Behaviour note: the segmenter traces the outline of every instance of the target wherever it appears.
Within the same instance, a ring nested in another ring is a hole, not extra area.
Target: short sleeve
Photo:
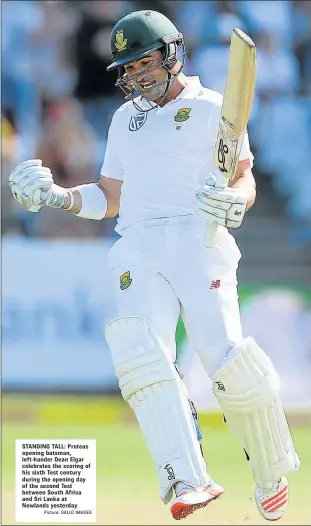
[[[120,140],[117,139],[116,120],[116,112],[113,117],[108,131],[108,135],[104,160],[100,173],[100,176],[123,181],[123,172],[121,159],[120,152]]]

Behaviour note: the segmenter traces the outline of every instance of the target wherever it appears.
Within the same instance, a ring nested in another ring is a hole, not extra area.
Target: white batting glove
[[[220,188],[215,187],[215,177],[210,173],[205,184],[200,191],[196,193],[198,204],[197,215],[207,222],[217,224],[229,228],[238,228],[242,223],[246,210],[247,204],[247,200],[244,196],[240,195],[239,189],[230,187]]]
[[[50,169],[42,166],[42,161],[37,159],[22,162],[13,170],[9,177],[9,183],[14,198],[27,210],[33,212],[38,212],[44,203],[40,201],[40,197],[41,191],[48,192],[53,183],[53,177]],[[35,203],[33,199],[34,193],[36,196]]]
[[[59,208],[63,207],[65,199],[68,195],[72,195],[70,191],[59,186],[54,183],[53,176],[50,169],[42,166],[42,161],[37,159],[22,162],[13,170],[9,177],[10,187],[14,198],[26,209],[31,212],[38,212],[44,205]],[[71,203],[70,209],[73,203],[73,199],[71,199]]]

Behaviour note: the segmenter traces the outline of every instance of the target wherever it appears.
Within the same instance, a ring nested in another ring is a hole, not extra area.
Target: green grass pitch
[[[102,424],[49,424],[4,423],[2,431],[2,525],[15,524],[14,513],[14,451],[16,439],[35,438],[92,438],[97,440],[97,525],[158,525],[177,524],[170,516],[169,506],[165,506],[160,500],[157,478],[142,436],[134,420]],[[239,445],[225,424],[217,427],[204,425],[203,430],[204,436],[203,447],[210,474],[226,488],[224,496],[207,507],[196,512],[184,521],[187,525],[258,525],[269,524],[258,514],[253,496],[253,481],[250,468]],[[302,463],[301,471],[289,474],[290,486],[290,498],[289,509],[286,517],[277,523],[281,525],[311,525],[311,515],[310,493],[311,485],[311,426],[293,427],[293,435]],[[66,524],[64,523],[45,523],[49,524]]]

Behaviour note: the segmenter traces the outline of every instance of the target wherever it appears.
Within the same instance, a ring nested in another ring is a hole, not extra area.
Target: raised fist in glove
[[[196,193],[198,201],[197,215],[209,223],[215,223],[228,228],[238,228],[242,223],[247,206],[247,199],[240,194],[240,190],[237,188],[229,187],[221,188],[215,187],[215,179],[210,176],[206,179],[206,183],[199,192]]]
[[[10,186],[13,196],[23,207],[32,212],[38,212],[45,202],[41,200],[41,191],[48,192],[54,182],[52,174],[49,168],[43,167],[41,160],[35,159],[37,160],[28,160],[21,163],[13,170],[9,177]]]
[[[44,205],[59,208],[63,207],[65,199],[68,196],[69,190],[62,188],[54,183],[53,176],[50,169],[42,166],[42,160],[28,160],[21,163],[13,170],[9,177],[9,183],[14,198],[26,209],[31,212],[38,212]]]

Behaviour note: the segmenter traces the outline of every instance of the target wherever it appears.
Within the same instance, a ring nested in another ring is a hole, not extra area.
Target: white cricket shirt
[[[203,87],[198,77],[188,77],[188,83],[179,96],[162,107],[157,107],[147,113],[137,111],[131,101],[124,104],[115,112],[109,130],[105,157],[100,175],[122,181],[119,217],[116,231],[120,233],[130,225],[150,219],[191,214],[196,215],[196,192],[204,182],[204,176],[216,170],[212,160],[217,136],[222,100],[222,94]],[[253,162],[253,156],[250,150],[248,137],[246,134],[243,145],[240,160],[249,159]],[[147,103],[136,98],[140,108]]]

